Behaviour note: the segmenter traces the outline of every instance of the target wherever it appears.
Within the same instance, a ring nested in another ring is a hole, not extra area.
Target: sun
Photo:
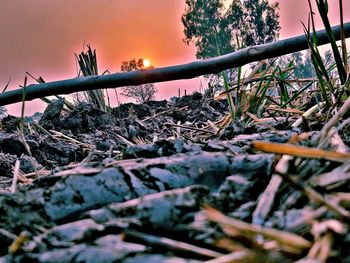
[[[151,66],[151,61],[148,59],[144,59],[143,61],[143,65],[146,69],[147,68]]]

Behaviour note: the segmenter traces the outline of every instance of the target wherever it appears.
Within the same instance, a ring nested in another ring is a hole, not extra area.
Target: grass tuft
[[[98,75],[98,68],[96,50],[95,48],[93,51],[90,45],[85,45],[87,46],[87,50],[85,53],[84,50],[79,54],[75,54],[76,60],[79,64],[80,70],[79,74],[81,74],[86,77],[89,76]],[[103,111],[106,111],[106,102],[103,90],[99,89],[95,89],[97,90],[90,90],[84,91],[84,95],[87,101],[93,105],[97,108]]]

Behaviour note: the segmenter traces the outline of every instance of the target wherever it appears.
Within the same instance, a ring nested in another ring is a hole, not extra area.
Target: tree
[[[196,48],[196,55],[197,59],[204,59],[232,52],[242,47],[266,43],[278,39],[280,27],[279,24],[278,3],[269,4],[268,0],[233,0],[228,7],[224,5],[225,0],[186,0],[186,5],[185,12],[182,17],[182,22],[184,26],[184,42],[188,45],[192,42]],[[235,77],[232,70],[229,75],[230,80]]]
[[[289,63],[292,62],[294,67],[293,72],[294,76],[299,79],[304,78],[311,78],[316,76],[314,70],[309,52],[294,52],[296,53],[289,54],[278,58],[278,65],[282,68],[286,68]]]
[[[311,53],[307,52],[303,56],[302,52],[297,52],[292,54],[292,58],[294,62],[294,75],[298,78],[311,78],[316,76],[312,63],[311,59],[310,54]]]
[[[280,5],[276,2],[271,4],[266,0],[244,0],[243,3],[243,20],[242,24],[243,26],[240,32],[243,39],[243,43],[247,46],[255,45],[260,44],[271,42],[278,39],[280,27],[279,24],[279,15],[277,11]],[[241,0],[236,0],[239,2]]]
[[[187,44],[194,43],[197,49],[196,56],[199,59],[203,59],[213,57],[219,54],[224,54],[235,51],[239,43],[237,43],[237,37],[242,40],[240,46],[247,46],[260,44],[270,42],[278,38],[280,29],[278,9],[280,5],[276,2],[271,4],[266,0],[243,0],[233,0],[231,4],[226,9],[223,0],[186,0],[186,5],[185,12],[182,17],[182,22],[184,26],[184,32],[185,36],[184,41]]]
[[[222,54],[232,52],[234,51],[235,47],[230,41],[232,37],[231,29],[229,24],[235,23],[236,20],[230,22],[224,17],[225,11],[222,1],[214,0],[186,0],[186,6],[185,13],[182,17],[182,22],[184,26],[184,33],[185,35],[184,42],[189,45],[192,41],[197,48],[196,55],[197,59],[203,59],[213,57],[218,55],[218,53]]]
[[[316,75],[309,50],[303,52],[297,52],[279,57],[278,65],[283,68],[286,67],[292,60],[294,68],[293,72],[296,78],[312,78],[316,77]],[[323,64],[328,71],[333,74],[333,76],[337,74],[335,70],[335,60],[333,54],[330,50],[327,50],[322,57]]]
[[[154,100],[154,95],[156,94],[157,90],[154,84],[152,83],[150,84],[145,84],[137,86],[130,86],[123,88],[123,92],[122,95],[136,100],[136,102],[141,103],[148,102],[146,101]],[[128,72],[136,70],[145,70],[150,69],[155,67],[152,66],[146,68],[144,65],[144,59],[141,59],[143,58],[136,60],[135,58],[128,61],[123,61],[121,67],[121,71],[124,72]]]
[[[139,59],[137,60],[134,58],[128,61],[123,61],[121,67],[121,71],[124,72],[128,72],[136,70],[140,70],[144,69],[144,65],[143,60],[145,59]]]

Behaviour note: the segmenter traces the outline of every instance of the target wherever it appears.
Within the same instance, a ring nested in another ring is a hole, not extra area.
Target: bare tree
[[[130,86],[123,88],[123,90],[122,95],[136,100],[136,102],[141,103],[148,102],[146,101],[154,100],[157,90],[155,87],[154,83],[148,83],[150,84],[146,84],[135,86]],[[128,61],[123,61],[121,67],[121,71],[124,72],[128,72],[136,70],[146,70],[154,68],[153,66],[145,67],[144,63],[144,59],[140,59],[136,60],[135,58]]]

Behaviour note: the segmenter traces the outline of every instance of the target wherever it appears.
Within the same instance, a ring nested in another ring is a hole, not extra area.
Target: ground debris
[[[197,93],[179,98],[173,98],[169,101],[151,102],[139,105],[125,104],[108,112],[102,112],[83,102],[74,109],[65,109],[63,98],[53,101],[43,113],[25,119],[24,137],[19,136],[20,117],[1,115],[0,149],[0,262],[215,262],[349,262],[350,237],[348,233],[350,221],[349,165],[346,141],[342,141],[343,136],[333,129],[309,131],[300,126],[300,118],[288,114],[306,114],[299,110],[270,108],[275,117],[258,118],[248,114],[253,121],[241,120],[232,123],[228,117],[226,101],[214,100]],[[14,165],[20,163],[15,194],[8,191],[14,180]],[[33,156],[29,156],[24,143],[29,145]]]

